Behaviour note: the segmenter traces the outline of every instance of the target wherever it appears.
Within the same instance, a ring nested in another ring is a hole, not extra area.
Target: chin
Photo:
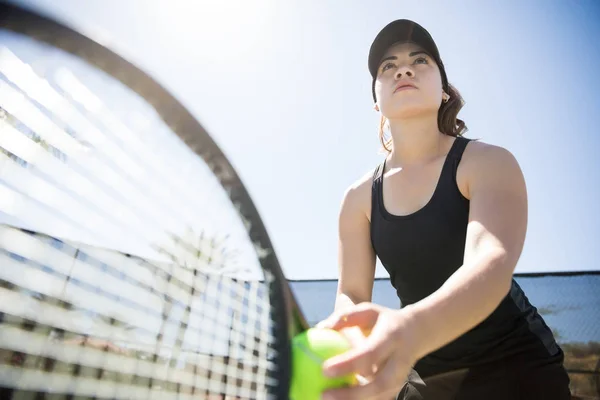
[[[414,118],[420,116],[435,114],[437,115],[438,109],[439,111],[439,106],[435,107],[428,104],[408,104],[398,104],[389,106],[382,110],[382,114],[389,119],[405,119]]]

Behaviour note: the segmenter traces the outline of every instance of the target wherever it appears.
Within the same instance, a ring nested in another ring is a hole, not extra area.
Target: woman
[[[463,102],[457,90],[449,84],[436,44],[425,29],[412,21],[398,20],[389,24],[377,35],[370,49],[368,64],[372,76],[375,108],[382,116],[380,138],[388,153],[381,165],[350,187],[345,194],[339,218],[340,273],[335,312],[319,326],[343,330],[355,338],[358,328],[367,335],[350,351],[326,362],[324,373],[333,376],[353,372],[365,378],[363,385],[325,392],[323,399],[486,399],[569,399],[569,379],[563,366],[563,354],[549,329],[512,277],[523,246],[527,224],[527,193],[521,169],[512,154],[504,148],[464,138],[465,124],[457,116]],[[401,310],[388,309],[371,303],[376,256],[382,262],[401,301]],[[386,139],[385,128],[392,134]]]

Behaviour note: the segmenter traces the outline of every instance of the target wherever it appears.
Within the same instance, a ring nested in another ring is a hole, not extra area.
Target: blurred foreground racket
[[[145,73],[100,44],[75,31],[31,11],[0,4],[0,399],[283,399],[288,398],[290,375],[290,338],[307,327],[284,276],[260,218],[239,177],[207,132],[177,100]]]

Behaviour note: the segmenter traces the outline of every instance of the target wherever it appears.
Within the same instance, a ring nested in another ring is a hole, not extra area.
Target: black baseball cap
[[[390,23],[381,30],[375,38],[370,48],[368,60],[368,67],[373,80],[372,85],[372,92],[374,101],[376,102],[376,98],[374,89],[377,72],[380,62],[387,50],[393,45],[397,43],[411,42],[416,44],[423,48],[436,62],[440,70],[444,90],[448,90],[448,82],[444,66],[442,61],[436,44],[429,32],[416,22],[406,19],[399,19]]]

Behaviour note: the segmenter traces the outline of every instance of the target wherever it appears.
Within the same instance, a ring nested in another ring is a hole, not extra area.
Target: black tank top
[[[456,172],[469,139],[458,137],[454,142],[446,158],[432,198],[424,207],[409,215],[392,215],[385,208],[383,202],[383,172],[385,168],[385,161],[375,169],[372,188],[371,240],[375,253],[389,274],[391,283],[396,290],[402,307],[415,303],[437,290],[463,263],[470,202],[460,192],[456,182]],[[543,359],[553,356],[559,356],[560,351],[548,326],[530,303],[517,283],[513,278],[511,290],[494,312],[480,324],[457,339],[423,358],[415,367],[422,377],[459,368],[465,368],[498,360],[514,355],[527,354],[527,359]]]

